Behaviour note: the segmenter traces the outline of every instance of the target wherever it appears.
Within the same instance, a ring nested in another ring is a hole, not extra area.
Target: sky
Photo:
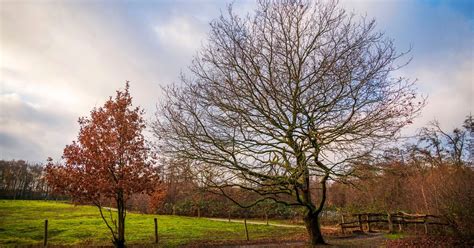
[[[230,1],[214,0],[113,1],[109,0],[54,1],[46,0],[0,0],[0,159],[21,159],[33,162],[43,162],[49,157],[60,159],[64,146],[76,139],[79,129],[77,119],[82,116],[88,116],[92,108],[100,106],[129,80],[134,104],[145,108],[147,121],[152,121],[156,110],[156,104],[164,100],[161,87],[174,83],[179,83],[179,75],[187,69],[193,57],[205,41],[209,30],[209,23],[225,10]],[[348,11],[376,19],[377,29],[393,39],[400,52],[411,48],[411,63],[396,73],[417,81],[418,92],[427,98],[427,104],[419,118],[402,132],[412,135],[419,128],[436,119],[447,130],[460,126],[466,115],[474,112],[474,0],[341,0],[340,5]],[[256,4],[252,1],[234,0],[234,10],[240,14],[252,12]]]

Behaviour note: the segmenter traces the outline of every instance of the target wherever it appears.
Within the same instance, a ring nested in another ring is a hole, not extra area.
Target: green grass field
[[[49,201],[0,200],[0,246],[31,245],[39,245],[43,243],[44,220],[49,219],[49,234],[48,245],[111,245],[111,234],[100,217],[98,209],[92,206],[75,206],[71,204]],[[126,219],[126,238],[127,244],[154,244],[154,223],[153,218],[158,217],[160,247],[172,247],[210,240],[245,240],[244,224],[214,221],[203,218],[198,218],[175,216],[128,213]],[[261,239],[297,235],[305,231],[300,228],[290,228],[260,225],[248,225],[250,239]]]

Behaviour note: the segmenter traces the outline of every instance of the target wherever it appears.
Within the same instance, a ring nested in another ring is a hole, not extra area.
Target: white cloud
[[[0,44],[2,52],[0,58],[1,107],[2,111],[0,131],[9,139],[17,138],[28,142],[9,142],[18,145],[17,151],[9,147],[0,147],[2,151],[0,158],[32,159],[35,155],[39,161],[48,156],[59,157],[65,145],[71,142],[79,130],[76,121],[79,116],[86,116],[93,107],[102,105],[109,95],[115,95],[115,90],[123,87],[126,80],[131,80],[131,91],[134,97],[134,103],[144,107],[151,116],[153,112],[159,89],[157,81],[164,72],[160,69],[162,61],[152,59],[154,54],[146,51],[138,44],[140,40],[132,37],[120,30],[121,23],[115,19],[109,20],[100,14],[104,13],[91,7],[68,4],[11,2],[2,4],[0,9],[1,27]],[[35,150],[18,157],[22,150]]]
[[[160,42],[165,49],[172,49],[186,53],[186,54],[195,53],[195,51],[201,47],[202,41],[206,38],[205,33],[201,26],[197,25],[197,22],[191,18],[183,16],[177,16],[165,23],[157,25],[154,29]]]
[[[450,130],[456,127],[460,127],[467,115],[474,112],[474,62],[470,59],[462,61],[455,65],[437,69],[432,67],[418,68],[420,85],[428,91],[428,103],[423,112],[421,118],[416,122],[420,126],[425,125],[430,121],[435,119],[439,121],[444,129]]]
[[[0,135],[2,140],[0,143],[0,157],[4,159],[25,159],[34,161],[45,160],[47,156],[59,156],[60,150],[64,145],[64,139],[72,140],[73,136],[70,132],[70,128],[74,125],[75,118],[59,110],[52,108],[46,108],[36,103],[26,100],[16,93],[7,93],[5,94],[0,94]]]

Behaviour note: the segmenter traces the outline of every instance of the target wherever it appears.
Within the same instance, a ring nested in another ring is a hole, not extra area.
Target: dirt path
[[[232,241],[221,243],[194,244],[186,247],[208,247],[231,248],[273,248],[277,247],[294,248],[325,248],[329,246],[325,245],[310,247],[306,240],[293,240],[295,241],[287,240],[252,240],[250,241]],[[370,233],[366,234],[360,234],[340,237],[328,236],[325,239],[330,247],[339,247],[343,248],[356,247],[361,247],[365,248],[372,247],[385,247],[386,245],[387,239],[383,233]],[[302,227],[295,225],[287,225],[294,227]],[[256,222],[256,224],[265,224],[267,223]],[[241,222],[237,220],[233,222]]]
[[[330,238],[332,237],[327,238],[327,242],[335,247],[385,247],[388,239],[386,238],[385,233],[367,233],[363,234],[359,234],[351,236],[345,237],[338,237]]]
[[[365,248],[372,247],[385,247],[387,239],[385,238],[383,233],[377,233],[373,234],[364,234],[355,236],[345,237],[327,237],[326,242],[332,247],[348,248],[351,247],[361,247]],[[222,248],[268,248],[280,247],[293,248],[304,248],[311,247],[304,241],[285,241],[279,242],[276,241],[272,242],[261,243],[239,244],[227,245],[215,246]],[[314,246],[311,248],[324,248],[329,247],[326,245],[319,246]]]
[[[280,227],[288,227],[301,228],[305,228],[304,226],[300,225],[291,225],[285,224],[269,223],[268,225]],[[207,219],[215,221],[229,222],[229,220],[228,219],[218,218],[207,218]],[[248,224],[267,225],[266,222],[251,221],[247,221]],[[242,220],[235,220],[231,219],[230,222],[240,223],[244,223],[244,221]]]

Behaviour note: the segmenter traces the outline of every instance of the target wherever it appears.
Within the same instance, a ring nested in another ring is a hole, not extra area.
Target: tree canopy
[[[190,74],[182,77],[182,85],[167,88],[168,101],[158,110],[155,132],[161,139],[162,152],[193,160],[206,184],[226,195],[226,188],[239,187],[261,195],[259,201],[269,199],[289,205],[304,206],[307,210],[306,224],[313,243],[323,243],[319,228],[318,217],[325,203],[327,180],[345,177],[352,173],[351,162],[365,156],[383,142],[394,138],[402,128],[412,122],[424,104],[423,100],[418,100],[414,82],[404,78],[394,77],[393,73],[406,63],[399,59],[405,54],[397,52],[392,40],[375,30],[375,21],[364,18],[357,18],[330,2],[290,1],[260,1],[254,14],[239,18],[229,7],[229,13],[212,22],[208,40],[191,65]],[[310,181],[318,180],[319,187],[311,187]],[[315,192],[319,193],[319,200],[314,199]]]

